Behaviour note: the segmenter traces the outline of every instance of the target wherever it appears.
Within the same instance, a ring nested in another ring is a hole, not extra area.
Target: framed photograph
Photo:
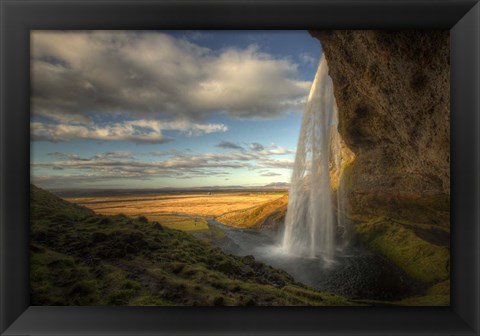
[[[477,1],[353,2],[153,1],[6,1],[1,1],[1,198],[1,335],[91,334],[430,334],[479,335],[479,178],[480,6]]]

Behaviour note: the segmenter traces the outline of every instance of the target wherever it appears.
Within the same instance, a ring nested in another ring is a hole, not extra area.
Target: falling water
[[[303,117],[289,193],[288,209],[286,215],[285,230],[282,249],[287,253],[294,255],[308,257],[322,257],[332,259],[338,246],[343,245],[348,230],[343,219],[345,210],[345,199],[343,192],[341,175],[346,162],[350,160],[353,155],[344,144],[338,132],[338,116],[332,81],[328,74],[328,66],[326,60],[323,55],[310,91]]]

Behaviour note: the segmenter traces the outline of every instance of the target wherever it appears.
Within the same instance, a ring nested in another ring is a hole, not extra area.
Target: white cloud
[[[267,177],[279,176],[283,175],[278,173],[272,172],[264,172],[266,173],[261,173],[260,176]]]
[[[108,152],[96,154],[95,157],[95,158],[100,159],[129,159],[133,158],[133,153],[128,151],[111,151],[113,152]]]
[[[294,162],[293,160],[285,159],[281,160],[271,159],[265,159],[260,163],[262,168],[280,168],[289,169],[293,168]]]
[[[225,132],[229,129],[223,124],[204,124],[196,123],[186,120],[165,121],[151,120],[137,120],[114,123],[109,123],[104,125],[92,124],[85,125],[81,124],[56,124],[40,122],[31,122],[31,131],[35,140],[61,141],[72,139],[117,140],[128,140],[143,143],[163,143],[173,140],[164,135],[163,131],[168,130],[177,131],[188,136],[196,136],[216,132]]]
[[[303,64],[310,65],[315,65],[318,61],[318,60],[314,58],[311,54],[307,53],[301,53],[299,56],[299,58]]]
[[[292,150],[282,147],[274,145],[269,149],[264,149],[259,151],[260,154],[265,155],[281,155],[292,154],[293,152]]]
[[[259,152],[235,149],[225,153],[194,153],[190,151],[183,152],[176,150],[163,151],[150,153],[149,155],[160,159],[156,160],[140,160],[134,157],[132,153],[121,151],[98,153],[90,157],[82,157],[78,155],[58,152],[48,153],[56,160],[51,162],[32,162],[34,180],[51,187],[62,183],[58,181],[68,182],[69,185],[121,179],[128,179],[145,180],[164,177],[181,179],[217,176],[228,176],[232,169],[246,169],[258,171],[260,176],[266,177],[281,176],[279,172],[272,172],[270,168],[281,169],[290,169],[293,165],[293,161],[288,159],[277,160],[273,158],[276,154],[271,153],[280,147],[266,148]],[[50,169],[55,171],[59,170],[63,171],[62,175],[44,173]],[[50,176],[58,176],[54,179]],[[72,171],[76,173],[68,173]]]
[[[134,116],[148,120],[168,119],[199,120],[216,112],[224,112],[236,118],[266,118],[276,116],[286,111],[301,110],[311,83],[298,79],[297,65],[288,60],[276,58],[260,51],[254,45],[244,49],[226,49],[218,53],[187,41],[156,32],[84,31],[80,32],[37,31],[32,33],[32,74],[33,92],[32,101],[33,113],[70,125],[77,123],[87,124],[91,114],[114,113]],[[79,128],[66,131],[75,136],[99,136]],[[99,133],[111,132],[113,137],[125,138],[112,130],[104,130]],[[161,138],[159,133],[151,136]]]

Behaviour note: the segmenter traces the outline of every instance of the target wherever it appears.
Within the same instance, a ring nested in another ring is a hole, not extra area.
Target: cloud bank
[[[291,151],[277,146],[267,148],[261,146],[265,149],[260,152],[252,150],[234,149],[224,153],[195,153],[188,151],[168,151],[157,153],[150,153],[151,157],[159,157],[155,160],[138,159],[134,153],[121,151],[98,153],[90,157],[83,157],[76,154],[53,152],[48,154],[55,161],[43,162],[34,162],[30,164],[35,171],[34,182],[51,187],[63,186],[67,181],[69,185],[80,185],[84,183],[94,183],[100,181],[109,181],[123,179],[148,180],[158,178],[169,178],[186,179],[216,176],[227,176],[231,174],[233,169],[246,169],[256,171],[263,177],[272,177],[282,175],[277,172],[273,172],[267,169],[290,169],[293,165],[293,161],[289,159],[278,159],[274,157],[280,154],[273,153],[280,148],[285,155]],[[39,173],[40,170],[46,171],[51,170],[62,171],[62,175],[47,173]]]
[[[162,131],[169,130],[177,131],[187,136],[195,136],[217,132],[226,132],[229,128],[223,124],[211,124],[193,123],[187,120],[176,120],[172,122],[168,122],[153,120],[142,120],[123,121],[116,123],[108,123],[100,125],[96,124],[61,124],[38,122],[31,122],[31,130],[34,140],[46,140],[55,142],[73,139],[114,140],[122,140],[133,141],[139,143],[165,143],[173,139],[164,135]]]
[[[224,113],[234,118],[269,118],[278,116],[287,111],[300,111],[309,89],[310,82],[298,80],[297,64],[287,59],[278,59],[261,51],[254,45],[241,49],[229,48],[218,51],[210,50],[183,39],[178,39],[166,34],[154,32],[85,31],[78,32],[34,31],[31,38],[32,111],[34,116],[44,118],[31,127],[36,139],[57,141],[72,138],[88,138],[160,143],[169,140],[160,131],[168,129],[178,130],[191,135],[225,131],[225,125],[204,123],[206,119],[216,113]],[[118,116],[129,121],[122,123],[98,124],[102,117]],[[147,132],[138,131],[139,126],[130,121],[137,119],[150,123]]]

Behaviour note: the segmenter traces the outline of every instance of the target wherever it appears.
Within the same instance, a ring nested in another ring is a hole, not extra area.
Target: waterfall
[[[333,258],[338,244],[343,244],[348,232],[347,228],[343,219],[346,205],[341,176],[343,168],[353,155],[344,144],[338,131],[338,114],[335,99],[333,93],[333,84],[328,72],[328,64],[323,54],[310,91],[304,112],[289,192],[289,197],[282,248],[288,254],[306,257],[325,257],[329,260]]]

